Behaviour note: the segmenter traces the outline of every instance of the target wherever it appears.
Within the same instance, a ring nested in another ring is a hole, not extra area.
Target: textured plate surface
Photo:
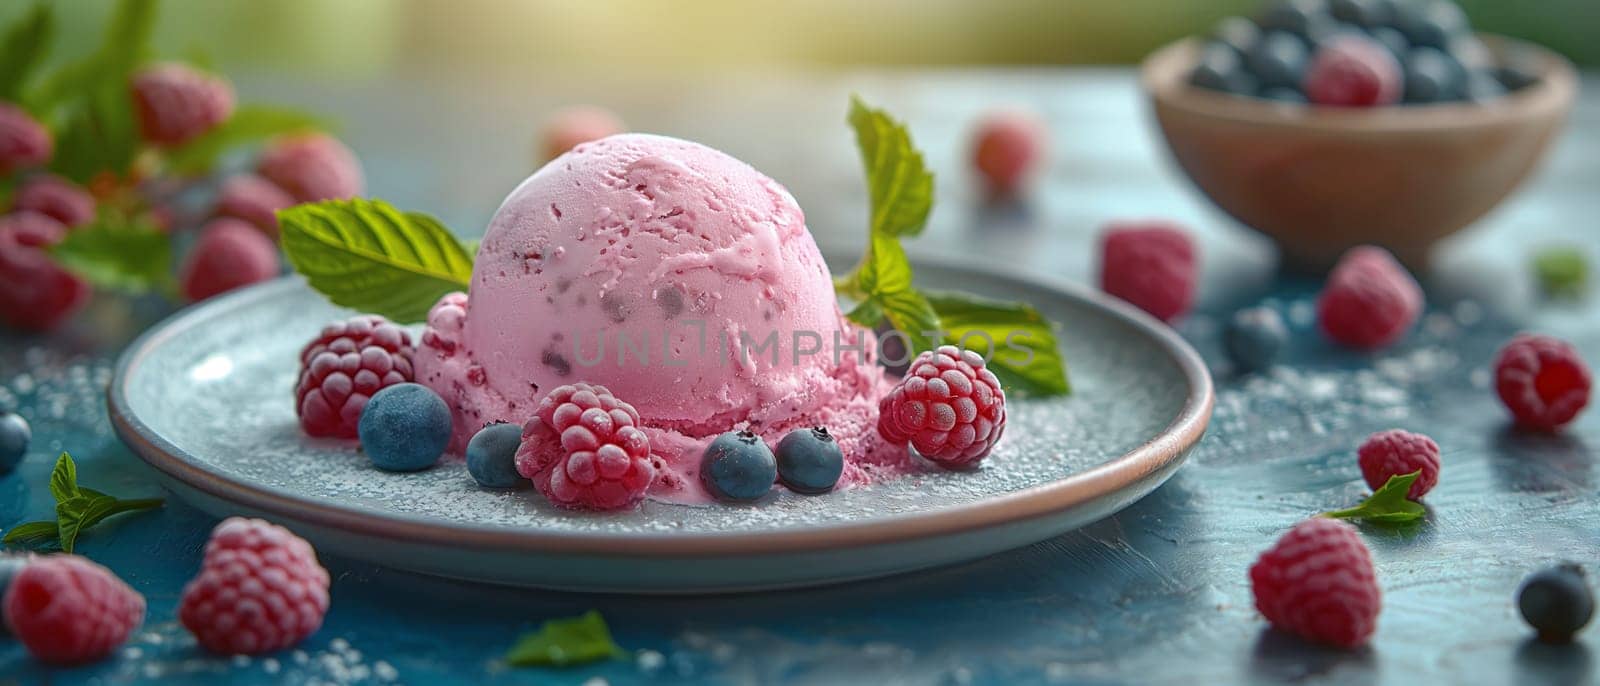
[[[1211,382],[1197,355],[1169,331],[1131,309],[1075,287],[1021,282],[997,274],[939,265],[921,265],[919,282],[1034,303],[1045,315],[1063,324],[1061,335],[1076,394],[1060,399],[1011,398],[1006,439],[978,471],[957,473],[934,469],[872,486],[806,498],[783,491],[754,506],[693,507],[652,502],[624,514],[583,514],[555,510],[530,490],[508,492],[479,489],[458,459],[421,473],[397,474],[375,470],[353,444],[305,438],[298,430],[291,401],[299,348],[327,322],[347,315],[292,278],[257,286],[181,312],[153,329],[126,351],[110,388],[110,413],[118,433],[179,494],[214,514],[253,513],[284,521],[337,553],[432,573],[503,583],[589,590],[699,592],[813,584],[879,575],[968,559],[1060,534],[1122,508],[1166,480],[1204,430],[1212,408]]]

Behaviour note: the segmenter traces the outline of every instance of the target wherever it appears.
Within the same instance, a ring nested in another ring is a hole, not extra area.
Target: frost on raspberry
[[[309,543],[284,528],[262,520],[232,517],[217,525],[207,545],[200,573],[185,586],[178,608],[179,619],[205,649],[217,654],[259,654],[291,647],[315,632],[321,625],[329,604],[329,577]]]
[[[1420,315],[1424,302],[1423,292],[1413,277],[1386,250],[1373,246],[1359,246],[1347,252],[1330,273],[1325,286],[1317,301],[1318,320],[1323,331],[1333,341],[1352,348],[1370,350],[1388,346],[1403,338]]]
[[[84,557],[66,554],[43,556],[28,562],[12,579],[4,597],[4,621],[37,659],[50,664],[80,664],[97,660],[111,653],[143,622],[145,599],[108,569]]]
[[[1171,321],[1188,312],[1192,305],[1196,289],[1197,271],[1195,249],[1187,234],[1174,223],[1163,221],[1124,221],[1109,223],[1102,237],[1100,275],[1102,290],[1111,295],[1129,302],[1162,321]]]
[[[552,502],[568,507],[607,510],[624,508],[641,500],[656,478],[649,439],[639,428],[639,415],[632,406],[614,397],[606,387],[580,383],[556,388],[542,400],[534,416],[524,427],[523,440],[516,457],[518,472],[532,481]]]
[[[1354,527],[1339,521],[1319,517],[1300,523],[1288,532],[1251,567],[1249,574],[1257,609],[1275,627],[1313,641],[1348,648],[1365,644],[1374,631],[1381,606],[1381,596],[1370,554]]]
[[[942,346],[936,350],[924,352],[910,365],[901,383],[880,401],[878,429],[883,438],[897,445],[910,444],[923,457],[949,468],[961,468],[975,464],[989,455],[1003,433],[1005,422],[1004,394],[1000,383],[978,353],[953,346]]]
[[[233,89],[226,81],[179,63],[165,63],[146,68],[134,75],[131,86],[133,100],[143,138],[152,143],[168,147],[181,145],[211,130],[231,116],[235,102]]]
[[[301,372],[296,389],[297,410],[302,428],[313,437],[355,438],[361,413],[370,397],[384,387],[414,380],[413,361],[414,350],[409,334],[396,325],[379,316],[365,315],[329,325],[301,352]]]

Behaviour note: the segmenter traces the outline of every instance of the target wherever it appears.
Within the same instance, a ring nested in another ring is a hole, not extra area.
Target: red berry
[[[358,196],[363,192],[364,184],[362,172],[359,162],[351,150],[332,137],[318,133],[289,136],[275,140],[261,155],[257,170],[260,175],[276,185],[301,202],[314,202],[331,199],[343,199]]]
[[[54,175],[41,175],[29,179],[18,188],[13,201],[15,210],[31,210],[51,217],[68,227],[79,227],[93,222],[96,217],[96,201],[88,191],[65,179]]]
[[[234,106],[233,88],[223,79],[198,71],[179,63],[166,63],[144,69],[133,76],[131,87],[133,100],[143,139],[157,145],[172,147],[185,143],[211,130],[231,116]]]
[[[553,159],[580,144],[596,140],[625,131],[624,123],[613,113],[598,106],[575,106],[556,112],[545,125],[542,136],[543,160]]]
[[[53,140],[48,130],[24,110],[9,103],[0,103],[0,175],[8,175],[15,171],[38,166],[48,162],[53,154]]]
[[[0,217],[0,232],[12,232],[17,242],[24,246],[35,247],[50,247],[64,239],[68,231],[67,227],[57,220],[47,215],[31,210],[22,210]]]
[[[295,390],[297,411],[303,430],[313,437],[356,438],[361,412],[372,395],[389,386],[414,380],[412,362],[414,351],[409,334],[400,327],[377,315],[363,315],[329,325],[302,350],[300,376]]]
[[[1335,342],[1357,349],[1376,349],[1390,345],[1403,338],[1420,315],[1424,301],[1422,290],[1412,276],[1384,249],[1372,246],[1359,246],[1345,253],[1330,274],[1317,303],[1319,323],[1325,334]]]
[[[1375,491],[1385,485],[1391,477],[1421,472],[1408,491],[1407,498],[1417,501],[1437,484],[1440,468],[1440,450],[1437,444],[1427,436],[1398,429],[1392,429],[1371,434],[1358,449],[1358,460],[1364,478],[1369,487]]]
[[[1004,394],[998,379],[987,369],[983,357],[974,352],[947,345],[918,355],[908,368],[900,384],[880,401],[878,431],[885,439],[896,445],[910,444],[924,457],[946,468],[963,468],[977,463],[988,455],[1003,434],[1006,419]]]
[[[1554,337],[1530,334],[1518,334],[1498,352],[1494,364],[1496,387],[1499,396],[1519,426],[1535,430],[1552,431],[1572,421],[1588,403],[1592,380],[1589,368],[1572,345]]]
[[[0,284],[0,324],[21,330],[44,331],[55,328],[87,304],[92,291],[85,281],[60,266],[40,247],[33,244],[40,237],[18,229],[15,223],[0,223]]]
[[[329,575],[319,563],[310,544],[282,527],[262,520],[231,517],[216,526],[206,547],[200,573],[185,586],[178,608],[179,619],[196,637],[199,644],[207,650],[219,654],[262,654],[296,645],[319,629],[329,605]]]
[[[639,415],[631,405],[615,398],[606,387],[580,383],[558,387],[542,400],[534,417],[524,425],[523,441],[516,455],[517,472],[530,479],[552,502],[569,507],[604,510],[619,509],[640,501],[656,477],[649,440],[639,428]]]
[[[1401,67],[1389,49],[1371,39],[1352,34],[1340,37],[1325,44],[1318,49],[1304,77],[1303,88],[1310,102],[1321,105],[1352,107],[1366,107],[1390,104],[1398,101],[1403,91]]]
[[[1013,111],[999,111],[987,115],[978,125],[973,152],[973,164],[983,177],[991,194],[997,196],[1009,196],[1019,191],[1044,158],[1047,145],[1047,133],[1044,124],[1030,113]]]
[[[180,283],[184,296],[192,301],[199,301],[227,291],[274,278],[280,274],[278,251],[272,240],[246,222],[229,217],[220,217],[208,223],[188,255],[180,271]]]
[[[106,568],[84,557],[67,554],[54,554],[33,559],[14,575],[4,594],[4,621],[34,657],[46,663],[65,665],[91,662],[109,655],[142,623],[145,611],[145,598]]]
[[[1374,631],[1381,606],[1381,596],[1370,554],[1353,526],[1333,519],[1313,518],[1297,525],[1287,533],[1250,568],[1250,576],[1256,607],[1274,627],[1316,642],[1351,648],[1365,644]]]
[[[1188,235],[1174,223],[1155,220],[1116,222],[1108,224],[1102,236],[1101,285],[1106,293],[1130,302],[1163,321],[1170,321],[1186,313],[1192,305],[1195,293],[1197,272],[1195,249]]]
[[[271,237],[278,237],[277,211],[296,205],[295,199],[276,185],[257,175],[245,173],[231,177],[221,186],[216,214],[234,217],[247,221]]]

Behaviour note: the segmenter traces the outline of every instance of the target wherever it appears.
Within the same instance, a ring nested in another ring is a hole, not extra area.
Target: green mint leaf
[[[171,284],[172,242],[169,236],[154,228],[135,224],[129,225],[107,215],[94,224],[71,231],[62,242],[50,248],[51,255],[63,266],[98,286],[134,293],[165,289]]]
[[[867,294],[876,296],[909,290],[912,284],[913,272],[909,261],[897,238],[887,235],[877,234],[870,238],[867,253],[857,272],[857,286]]]
[[[997,301],[959,292],[929,291],[924,294],[937,315],[945,336],[944,343],[954,344],[981,353],[990,350],[988,366],[1007,388],[1035,395],[1065,395],[1072,391],[1052,324],[1028,304]]]
[[[80,496],[81,492],[77,484],[77,479],[75,462],[67,452],[63,452],[59,457],[52,471],[49,484],[50,493],[58,503]]]
[[[1587,282],[1587,263],[1583,253],[1578,249],[1570,247],[1556,247],[1541,251],[1534,257],[1533,266],[1541,289],[1548,295],[1563,297],[1573,297],[1581,294]]]
[[[473,257],[448,230],[428,215],[400,211],[382,200],[357,199],[304,204],[278,212],[281,240],[291,266],[306,277],[310,285],[335,304],[383,316],[400,323],[420,322],[439,297],[451,291],[467,289],[471,278]]]
[[[245,105],[238,108],[227,121],[192,141],[170,152],[167,158],[167,165],[173,172],[184,175],[199,175],[211,171],[226,154],[233,150],[258,143],[278,135],[328,128],[323,121],[310,114],[290,109],[256,105]]]
[[[881,305],[885,315],[892,327],[905,335],[909,342],[908,354],[913,356],[936,347],[940,342],[938,338],[941,330],[941,322],[937,313],[924,296],[916,290],[909,289],[874,297]]]
[[[521,637],[505,656],[506,662],[513,666],[570,666],[625,656],[625,652],[614,642],[603,618],[597,611],[590,611],[579,617],[545,621],[537,632],[527,634]]]
[[[1322,513],[1321,516],[1340,519],[1361,519],[1377,523],[1394,524],[1409,522],[1419,519],[1424,516],[1426,511],[1423,506],[1407,498],[1411,486],[1421,474],[1421,469],[1408,474],[1391,476],[1385,484],[1356,507]]]
[[[883,111],[869,107],[858,97],[852,96],[848,120],[854,129],[866,174],[871,215],[870,229],[873,235],[914,236],[922,231],[933,203],[933,176],[924,163],[922,155],[912,144],[907,128]]]
[[[56,509],[60,545],[65,552],[71,552],[81,532],[116,514],[155,508],[163,503],[163,499],[148,499],[122,500],[96,492],[92,496],[86,488],[84,494],[64,501],[58,501]]]
[[[847,314],[847,318],[856,324],[868,329],[874,329],[883,320],[884,312],[877,300],[869,298],[856,304],[854,308]]]
[[[37,1],[31,10],[8,27],[0,41],[0,100],[16,102],[21,99],[23,88],[47,55],[54,36],[55,19],[50,5]]]
[[[0,543],[21,547],[38,548],[57,545],[58,537],[58,529],[56,521],[36,521],[17,525],[6,532]]]
[[[51,164],[52,171],[83,184],[102,171],[122,172],[128,169],[140,145],[128,89],[129,75],[150,55],[149,40],[156,12],[155,0],[122,0],[114,11],[101,44],[97,50],[84,58],[65,65],[44,79],[38,87],[24,97],[34,111],[44,113],[60,112],[55,154]]]

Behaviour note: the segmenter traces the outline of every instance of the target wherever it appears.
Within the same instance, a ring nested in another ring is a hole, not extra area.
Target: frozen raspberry
[[[180,284],[184,296],[192,301],[199,301],[227,291],[274,278],[280,274],[278,251],[272,240],[244,221],[229,217],[220,217],[208,223],[188,255],[180,271]]]
[[[597,106],[575,106],[560,111],[553,115],[545,125],[541,138],[543,161],[555,158],[580,144],[596,140],[625,131],[624,124],[613,112]]]
[[[25,111],[13,104],[0,102],[0,175],[8,175],[15,171],[41,165],[49,161],[53,154],[53,140],[48,130]]]
[[[1352,525],[1332,519],[1314,518],[1297,525],[1260,557],[1249,571],[1256,607],[1274,627],[1316,642],[1351,648],[1364,644],[1374,631],[1381,606],[1381,596],[1369,551]]]
[[[360,162],[351,150],[337,140],[324,134],[317,133],[289,136],[275,140],[262,153],[256,172],[301,202],[314,202],[331,199],[345,199],[360,195],[365,187]]]
[[[1496,356],[1494,367],[1497,393],[1519,426],[1533,430],[1552,431],[1570,422],[1588,403],[1592,380],[1589,368],[1572,345],[1554,337],[1530,334],[1519,334],[1503,347]]]
[[[1163,321],[1170,321],[1186,313],[1192,305],[1196,288],[1197,271],[1195,249],[1187,233],[1172,222],[1154,221],[1110,222],[1102,235],[1101,286],[1106,293],[1130,302]]]
[[[14,199],[14,210],[31,210],[51,217],[68,227],[78,227],[91,223],[96,218],[96,201],[88,191],[65,179],[52,175],[41,175],[29,179],[17,189]]]
[[[56,328],[87,303],[92,291],[87,282],[58,265],[43,249],[32,244],[37,238],[17,229],[14,224],[0,222],[0,284],[0,324],[21,330],[44,331]]]
[[[1346,107],[1367,107],[1391,104],[1399,100],[1403,92],[1401,67],[1391,52],[1382,45],[1361,35],[1347,34],[1323,44],[1317,51],[1303,79],[1303,89],[1309,101],[1316,104]]]
[[[421,338],[421,345],[438,350],[442,355],[448,356],[454,353],[461,341],[467,315],[468,294],[460,292],[452,292],[442,296],[430,310],[425,328]]]
[[[412,361],[414,351],[409,334],[400,327],[377,315],[362,315],[329,325],[301,352],[301,371],[295,393],[300,424],[307,434],[320,437],[357,438],[360,415],[370,397],[384,387],[414,380]]]
[[[1000,383],[977,353],[947,345],[920,355],[912,362],[900,384],[880,401],[878,429],[883,438],[896,445],[910,444],[924,457],[946,468],[961,468],[975,464],[987,456],[1003,434],[1005,423],[1005,398]]]
[[[157,145],[171,147],[183,144],[211,130],[231,116],[234,106],[234,93],[231,85],[222,79],[193,69],[181,63],[164,63],[144,69],[133,76],[131,87],[133,101],[143,139]]]
[[[1019,191],[1044,158],[1047,146],[1047,134],[1045,126],[1033,114],[1017,111],[997,111],[986,116],[978,125],[972,154],[974,166],[984,179],[992,196],[1011,196]]]
[[[1358,449],[1358,460],[1364,478],[1369,487],[1375,491],[1385,485],[1391,477],[1409,474],[1420,470],[1420,474],[1409,489],[1407,497],[1412,500],[1419,500],[1437,484],[1440,468],[1440,450],[1438,445],[1427,436],[1398,429],[1392,429],[1371,434]]]
[[[580,383],[558,387],[542,400],[533,419],[527,421],[516,457],[517,472],[530,479],[552,502],[569,507],[604,510],[619,509],[639,502],[656,477],[649,440],[639,428],[639,415],[631,405],[614,397],[606,387]]]
[[[317,631],[329,606],[329,575],[319,563],[311,545],[285,528],[263,520],[231,517],[216,526],[206,547],[200,573],[186,585],[179,602],[178,617],[206,650],[220,654],[262,654],[293,646]]]
[[[61,222],[47,215],[31,210],[22,210],[0,217],[0,232],[12,232],[17,242],[24,246],[35,247],[50,247],[63,240],[68,230]]]
[[[1335,342],[1357,349],[1378,349],[1397,342],[1409,331],[1423,308],[1424,298],[1421,288],[1408,272],[1384,249],[1372,246],[1359,246],[1345,253],[1329,275],[1317,303],[1319,324],[1326,335]]]
[[[11,630],[39,661],[54,664],[80,664],[95,661],[111,653],[142,623],[145,611],[145,598],[106,568],[84,557],[67,554],[54,554],[33,559],[14,575],[4,595],[4,619]]]
[[[277,211],[296,205],[295,199],[276,185],[257,175],[248,173],[230,177],[220,188],[216,215],[234,217],[247,221],[271,237],[278,237]]]

